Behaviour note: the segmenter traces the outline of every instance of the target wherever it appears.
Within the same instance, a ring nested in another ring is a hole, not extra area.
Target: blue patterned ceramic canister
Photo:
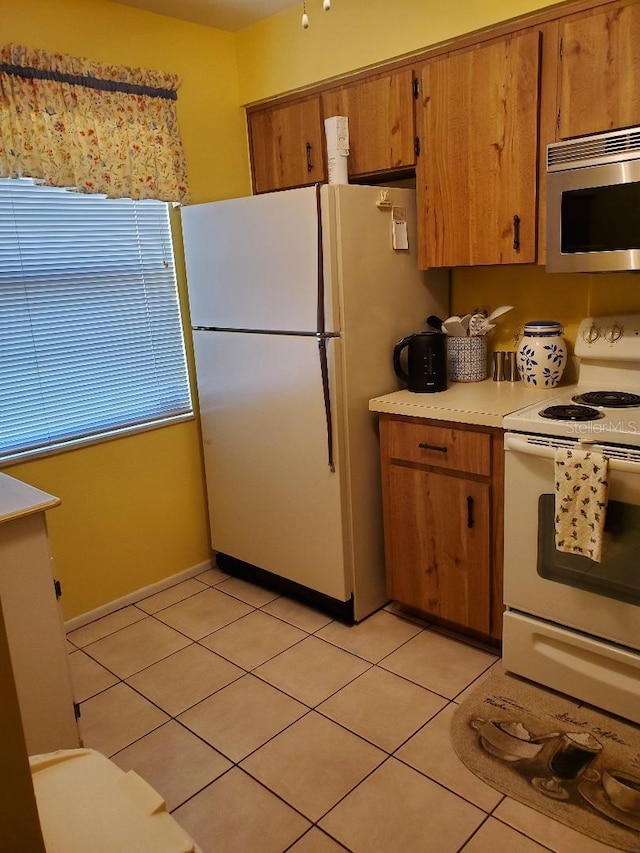
[[[543,320],[524,323],[522,336],[517,351],[517,367],[523,381],[532,386],[543,388],[554,388],[560,381],[567,359],[567,347],[562,335],[563,327],[559,322]]]

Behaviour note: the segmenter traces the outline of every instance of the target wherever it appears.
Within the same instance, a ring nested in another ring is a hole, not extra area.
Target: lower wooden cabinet
[[[387,592],[390,598],[424,615],[487,638],[500,640],[502,617],[502,517],[503,467],[502,430],[382,414],[380,419]]]

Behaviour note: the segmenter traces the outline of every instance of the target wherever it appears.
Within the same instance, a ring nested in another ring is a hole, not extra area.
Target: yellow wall
[[[471,31],[551,5],[550,0],[333,0],[331,11],[322,11],[322,0],[306,0],[311,25],[304,31],[300,25],[302,3],[243,30],[238,34],[240,101],[245,104],[286,92],[409,53]]]
[[[6,468],[4,472],[61,497],[63,506],[48,513],[53,554],[64,591],[62,599],[65,619],[83,613],[206,560],[210,555],[198,427],[196,420]],[[178,93],[178,111],[193,201],[204,201],[250,193],[245,125],[237,87],[236,37],[232,34],[178,21],[101,0],[0,0],[1,40],[77,55],[108,63],[137,66],[177,73],[183,81]],[[178,256],[181,297],[187,327],[186,296],[182,259]]]
[[[489,339],[489,346],[494,349],[514,349],[517,329],[526,321],[547,319],[560,321],[563,325],[571,353],[575,342],[578,324],[583,317],[630,312],[640,312],[640,276],[632,273],[610,274],[547,274],[542,266],[511,266],[481,267],[454,270],[452,276],[452,304],[454,313],[465,313],[480,305],[495,308],[501,305],[514,305],[515,309],[499,320]]]

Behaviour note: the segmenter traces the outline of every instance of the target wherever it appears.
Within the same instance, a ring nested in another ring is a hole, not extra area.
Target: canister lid
[[[524,334],[562,334],[563,330],[563,327],[561,323],[557,321],[545,320],[539,320],[524,323]]]

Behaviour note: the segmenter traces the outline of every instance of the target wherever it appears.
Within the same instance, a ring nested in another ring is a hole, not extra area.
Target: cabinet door
[[[324,154],[324,137],[319,98],[315,97],[304,101],[275,108],[265,109],[248,114],[249,134],[253,173],[254,191],[258,193],[313,184],[324,181],[326,177]]]
[[[539,71],[539,32],[531,31],[435,60],[424,65],[421,72],[421,92],[417,107],[417,127],[422,150],[417,160],[417,183],[420,236],[420,264],[421,268],[506,263],[529,263],[535,260],[536,179]]]
[[[392,464],[388,471],[388,513],[385,534],[388,583],[388,593],[393,599],[445,620],[488,634],[490,629],[489,530],[490,485],[461,478]]]
[[[595,13],[569,17],[560,26],[561,45],[559,111],[559,134],[562,139],[640,124],[640,5],[615,4]]]
[[[414,116],[412,86],[412,71],[408,69],[392,73],[323,93],[322,102],[324,116],[343,115],[349,118],[350,155],[348,161],[349,174],[353,176],[362,175],[413,166],[415,162],[414,143]]]

